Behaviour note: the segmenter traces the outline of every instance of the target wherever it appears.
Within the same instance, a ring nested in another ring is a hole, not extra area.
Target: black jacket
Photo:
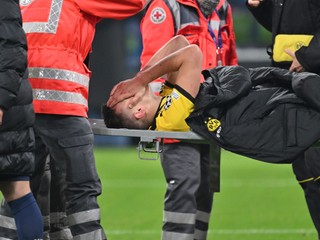
[[[196,99],[195,110],[189,117],[187,121],[192,130],[225,149],[258,160],[273,163],[285,163],[293,161],[320,138],[320,90],[320,76],[312,73],[291,73],[284,69],[268,67],[252,69],[247,70],[239,66],[234,67],[219,67],[203,73],[207,80],[201,87],[199,94]],[[212,127],[212,123],[215,118],[222,124]]]
[[[305,69],[307,71],[320,74],[320,0],[263,0],[257,8],[248,6],[248,8],[259,23],[272,33],[273,42],[276,35],[279,34],[301,34],[314,35],[314,37],[311,41],[308,47],[302,47],[295,53],[298,60]],[[292,63],[286,62],[279,63],[273,62],[274,66],[288,69]]]
[[[33,160],[34,138],[32,127],[35,120],[32,103],[32,92],[31,87],[27,78],[27,48],[26,37],[22,27],[22,19],[19,4],[19,0],[1,0],[0,3],[0,106],[4,111],[2,124],[0,127],[0,174],[14,174],[21,175],[31,174],[33,167]]]

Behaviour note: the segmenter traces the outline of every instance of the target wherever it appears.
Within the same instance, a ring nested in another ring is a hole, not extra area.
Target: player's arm
[[[108,107],[112,107],[119,102],[127,98],[135,96],[136,93],[141,92],[141,89],[146,88],[149,83],[163,75],[170,73],[175,73],[170,78],[170,83],[178,85],[195,97],[198,93],[202,64],[202,53],[198,46],[194,45],[185,45],[185,38],[181,36],[177,36],[170,41],[163,47],[151,58],[149,62],[134,78],[123,81],[118,84],[113,88],[109,99],[107,103]]]
[[[144,85],[146,85],[155,79],[165,74],[171,74],[171,77],[167,80],[174,85],[178,85],[188,92],[191,96],[196,97],[199,89],[199,84],[201,75],[202,63],[202,54],[200,48],[196,45],[192,44],[182,48],[168,55],[155,64],[144,70],[142,70],[134,77]]]

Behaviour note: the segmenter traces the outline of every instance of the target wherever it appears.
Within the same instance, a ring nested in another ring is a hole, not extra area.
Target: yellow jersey
[[[153,123],[150,127],[149,130],[168,131],[189,131],[190,129],[185,120],[194,109],[194,105],[195,99],[191,95],[178,85],[173,85],[167,82],[163,86],[159,96],[163,96],[156,113]]]

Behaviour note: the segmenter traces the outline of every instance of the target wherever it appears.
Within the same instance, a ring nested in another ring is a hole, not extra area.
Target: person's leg
[[[56,162],[53,158],[53,156],[50,156],[50,163],[51,181],[50,190],[51,188],[50,201],[50,239],[72,239],[72,234],[67,222],[66,203],[66,199],[64,191],[66,182],[65,181],[65,171],[63,171],[58,167],[56,167]]]
[[[42,126],[42,131],[41,135],[52,156],[51,162],[56,170],[51,172],[52,180],[61,178],[64,182],[65,186],[63,193],[65,194],[66,204],[67,222],[72,233],[74,239],[90,239],[101,240],[106,239],[105,235],[100,223],[100,209],[96,198],[101,194],[101,184],[96,170],[93,152],[93,135],[91,127],[87,119],[80,117],[56,116],[45,116],[37,117],[37,124]]]
[[[200,152],[199,145],[195,144],[178,142],[180,143],[169,144],[165,144],[161,157],[161,162],[166,180],[167,184],[167,188],[165,196],[164,207],[164,212],[162,232],[162,240],[193,240],[195,231],[195,221],[197,209],[196,198],[196,193],[200,184]]]
[[[7,201],[10,208],[13,214],[17,230],[17,234],[19,239],[28,240],[43,239],[43,221],[42,216],[40,210],[32,193],[30,189],[29,181],[13,181],[9,182],[0,182],[0,188],[6,201]]]
[[[313,177],[312,189],[313,189],[314,193],[310,199],[316,207],[317,208],[311,207],[313,206],[309,207],[312,218],[315,226],[317,230],[319,239],[320,239],[320,147],[313,147],[311,148],[305,152],[305,163],[307,167],[307,168],[311,173]]]
[[[35,130],[36,147],[35,152],[35,170],[33,175],[31,176],[30,181],[31,190],[37,202],[42,214],[44,222],[44,239],[49,239],[50,225],[50,183],[51,179],[50,166],[50,158],[48,150],[41,139]]]
[[[35,133],[35,170],[30,180],[31,190],[37,202],[43,216],[44,226],[44,239],[49,239],[50,221],[49,222],[50,204],[50,177],[49,160],[48,151],[46,147],[39,136]],[[16,232],[15,233],[16,228],[12,213],[10,208],[5,200],[3,199],[1,204],[0,213],[0,217],[6,220],[4,221],[0,221],[0,228],[3,227],[2,231],[5,232],[5,236],[9,239],[17,239]]]
[[[200,145],[201,163],[201,183],[196,195],[197,208],[196,217],[195,231],[194,240],[207,240],[207,234],[209,226],[210,216],[212,207],[213,199],[213,190],[210,184],[210,160],[212,157],[216,158],[220,158],[220,149],[218,146],[214,146],[217,148],[216,151],[210,151],[210,146],[206,144]],[[218,184],[220,183],[215,183]]]
[[[27,153],[31,150],[30,146],[38,146],[34,142],[38,141],[33,138],[35,137],[34,132],[32,127],[28,129],[19,131],[21,138],[15,138],[6,140],[9,146],[17,146],[26,150],[26,152],[21,151],[20,158],[21,166],[26,166],[27,163],[32,170],[33,175],[39,172],[42,172],[42,168],[35,161],[34,154],[34,150],[32,147],[32,152]],[[16,228],[15,220],[12,213],[11,209],[7,203],[3,197],[0,210],[0,239],[12,239],[16,240],[18,238]],[[15,181],[20,179],[21,177],[17,176],[7,175],[3,174],[5,175],[1,175],[1,180],[7,180],[11,182]],[[15,139],[23,140],[19,144],[15,143]],[[18,173],[22,168],[13,171]],[[13,158],[16,159],[17,155]],[[28,175],[32,174],[30,172]],[[20,174],[23,175],[23,173]]]
[[[43,139],[47,139],[47,135],[42,133],[47,131],[46,129],[50,127],[50,121],[43,125],[43,121],[37,119],[43,115],[37,114],[36,117],[36,121],[34,126],[36,135],[36,149],[35,153],[36,165],[36,170],[31,179],[31,188],[37,200],[45,221],[45,239],[72,239],[72,235],[66,221],[65,198],[63,191],[63,176],[55,174],[57,172],[52,157],[49,152],[49,149]]]
[[[307,166],[311,164],[312,159],[319,157],[315,152],[311,152],[314,150],[307,150],[304,156],[302,156],[293,162],[292,167],[298,181],[304,192],[305,197],[308,208],[313,222],[318,233],[320,240],[320,189],[318,184],[314,181],[315,179],[313,174]]]

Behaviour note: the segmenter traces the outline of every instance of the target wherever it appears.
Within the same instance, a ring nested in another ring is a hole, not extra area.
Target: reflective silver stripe
[[[172,15],[174,18],[176,29],[177,27],[176,32],[178,32],[181,28],[181,20],[180,22],[181,18],[180,11],[180,6],[176,0],[169,0],[167,1],[170,6],[169,6],[172,12]]]
[[[104,240],[103,234],[101,229],[97,229],[99,230],[96,230],[92,232],[87,233],[79,235],[77,235],[73,236],[73,240],[90,240],[88,239],[97,240]]]
[[[198,229],[195,229],[194,235],[194,239],[197,240],[206,240],[207,238],[207,231],[202,231]]]
[[[229,3],[226,1],[225,0],[221,8],[219,9],[223,9],[223,18],[220,19],[220,26],[222,26],[226,24],[227,14],[228,16],[228,11]]]
[[[1,237],[0,236],[0,240],[12,240],[12,239]]]
[[[50,219],[49,215],[45,215],[47,216],[43,216],[43,222],[45,227],[49,227],[50,223]]]
[[[67,70],[58,69],[50,68],[28,68],[29,74],[29,78],[42,78],[58,80],[62,80],[77,83],[82,85],[88,88],[89,84],[89,77],[85,75],[75,72]]]
[[[209,223],[210,217],[210,213],[209,213],[202,211],[197,210],[196,215],[196,220],[198,220],[205,223]]]
[[[3,227],[4,228],[16,230],[16,226],[15,223],[14,218],[9,217],[2,215],[0,215],[0,227]]]
[[[27,22],[23,23],[23,28],[26,33],[50,33],[54,34],[56,33],[59,21],[63,0],[52,0],[50,11],[48,18],[48,22]]]
[[[215,20],[210,20],[210,25],[212,29],[212,30],[217,31],[219,30],[220,24],[222,22]]]
[[[51,232],[49,233],[50,239],[73,239],[73,237],[70,229],[64,229],[59,231],[53,232]]]
[[[92,210],[91,210],[75,213],[71,215],[68,216],[68,220],[69,226],[71,226],[83,223],[92,221],[96,221],[100,220],[100,209],[94,209]],[[96,239],[94,238],[87,238],[90,239]]]
[[[195,224],[195,214],[189,213],[180,213],[164,211],[164,217],[163,221],[166,222],[178,223],[183,224]]]
[[[50,236],[48,231],[49,230],[45,231],[43,236],[43,240],[49,240],[50,238]],[[49,229],[49,228],[48,227],[48,229]],[[1,239],[0,238],[0,240],[1,240]]]
[[[175,232],[171,232],[163,231],[162,234],[162,240],[191,240],[195,239],[193,238],[194,234],[179,233]]]
[[[52,224],[61,223],[61,221],[67,217],[65,212],[51,212],[50,215],[50,223]]]
[[[81,104],[86,106],[88,105],[87,101],[81,94],[77,93],[68,92],[52,90],[37,89],[33,89],[33,99],[36,100],[45,100],[61,102],[69,103],[74,104]]]
[[[221,19],[221,26],[226,24],[227,14],[228,16],[228,10],[229,4],[226,0],[223,5],[224,15],[224,19]]]

